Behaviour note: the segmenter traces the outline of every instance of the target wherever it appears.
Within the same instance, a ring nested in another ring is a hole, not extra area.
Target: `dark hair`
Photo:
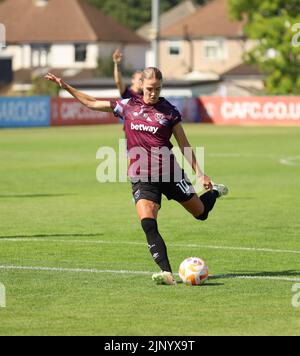
[[[149,79],[163,80],[163,76],[161,71],[157,68],[153,67],[148,67],[143,71],[142,80]]]
[[[143,71],[141,70],[137,70],[132,74],[131,78],[134,79],[136,75],[141,74],[143,74]]]

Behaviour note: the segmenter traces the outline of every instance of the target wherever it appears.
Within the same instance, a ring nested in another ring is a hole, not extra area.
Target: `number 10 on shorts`
[[[184,194],[189,194],[190,192],[190,187],[185,180],[184,178],[183,180],[181,180],[177,185],[176,183],[177,188],[178,186]]]

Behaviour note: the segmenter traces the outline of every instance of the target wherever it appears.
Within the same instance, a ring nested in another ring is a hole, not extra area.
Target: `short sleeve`
[[[125,100],[120,100],[112,101],[111,103],[111,107],[115,116],[120,118],[123,119],[124,119],[125,109],[127,105],[130,100],[131,99],[123,99]]]
[[[179,123],[182,122],[182,117],[180,113],[175,108],[172,113],[171,121],[170,125],[171,123],[171,128],[172,128]]]

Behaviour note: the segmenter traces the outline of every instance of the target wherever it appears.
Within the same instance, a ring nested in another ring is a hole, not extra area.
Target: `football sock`
[[[200,200],[201,200],[203,204],[205,209],[203,214],[196,219],[204,221],[207,220],[209,213],[213,208],[216,202],[216,200],[219,196],[219,194],[217,191],[213,190],[211,193],[211,191],[207,192],[201,196],[200,195]]]
[[[172,270],[168,258],[167,253],[167,249],[163,239],[159,233],[158,228],[157,222],[155,219],[147,218],[141,221],[142,227],[146,235],[148,244],[149,250],[154,260],[158,265],[162,271],[171,272],[172,274]]]

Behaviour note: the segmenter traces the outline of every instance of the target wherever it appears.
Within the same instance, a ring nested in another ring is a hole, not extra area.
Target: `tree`
[[[59,87],[50,82],[45,80],[40,76],[33,76],[32,79],[32,87],[30,91],[29,90],[29,95],[41,95],[54,96],[58,96],[59,91]]]
[[[254,64],[258,64],[262,72],[266,74],[265,86],[267,93],[273,95],[300,94],[300,78],[299,74],[300,56],[300,0],[295,0],[229,0],[231,16],[238,21],[244,19],[246,23],[244,30],[246,36],[255,41],[254,48],[247,53],[245,57],[246,62]]]
[[[112,57],[105,57],[103,58],[98,58],[97,68],[95,71],[96,76],[102,77],[106,77],[108,78],[113,77],[114,69],[114,63],[111,58]]]

